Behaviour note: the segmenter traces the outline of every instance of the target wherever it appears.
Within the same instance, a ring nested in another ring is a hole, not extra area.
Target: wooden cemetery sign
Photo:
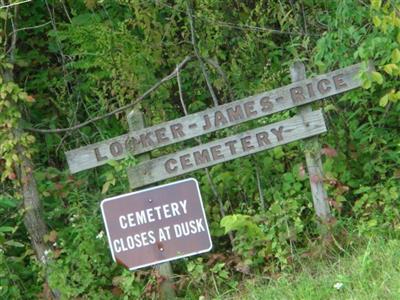
[[[354,89],[361,86],[361,82],[357,75],[361,68],[361,64],[354,65],[308,79],[299,81],[280,88],[262,93],[193,114],[161,124],[149,127],[127,134],[76,149],[66,152],[67,160],[71,173],[74,173],[106,164],[108,161],[121,159],[130,154],[140,154],[164,146],[182,141],[258,118],[299,106]]]
[[[102,202],[101,206],[111,250],[114,260],[126,266],[131,270],[211,250],[211,241],[197,182],[190,179],[162,186],[107,199]],[[312,78],[296,81],[304,78],[304,70],[293,78],[293,83],[274,90],[265,92],[157,125],[132,131],[127,134],[66,152],[67,159],[71,174],[105,164],[109,161],[122,159],[130,153],[135,155],[147,152],[157,148],[179,142],[281,111],[311,103],[321,99],[351,90],[361,86],[361,80],[357,77],[362,64],[357,64]],[[297,140],[314,136],[327,131],[321,110],[311,112],[311,108],[304,108],[299,115],[283,121],[274,123],[174,153],[143,162],[127,170],[131,188],[135,188],[244,156],[252,154]],[[313,190],[313,199],[318,215],[323,218],[326,214],[318,214],[318,201],[327,201],[321,198],[322,192],[315,196]],[[307,158],[307,166],[313,165],[314,160]],[[321,185],[316,188],[312,186],[312,190],[324,189]]]
[[[163,156],[152,160],[146,161],[132,168],[127,169],[131,188],[135,188],[200,169],[237,158],[252,154],[297,140],[316,135],[326,131],[323,115],[321,110],[310,112],[303,117],[299,116],[248,131],[219,140],[198,146],[172,154]]]
[[[181,258],[209,251],[212,247],[212,243],[203,206],[198,184],[194,178],[184,180],[123,195],[103,200],[101,204],[101,209],[113,260],[132,270]]]

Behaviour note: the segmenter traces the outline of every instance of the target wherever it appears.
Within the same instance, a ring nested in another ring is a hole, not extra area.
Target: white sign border
[[[200,202],[203,215],[210,244],[209,248],[183,255],[179,256],[176,256],[172,258],[162,260],[155,263],[150,263],[134,267],[128,269],[131,271],[150,266],[160,264],[166,262],[183,258],[191,256],[208,252],[213,248],[213,245],[208,225],[208,223],[203,204],[202,196],[201,195],[198,181],[194,177],[185,179],[166,184],[153,187],[138,191],[116,196],[102,200],[100,205],[104,224],[106,230],[108,242],[112,257],[115,262],[117,262],[115,258],[114,251],[109,233],[107,221],[105,217],[104,208],[104,203],[124,197],[133,195],[145,192],[156,189],[178,184],[189,181],[194,181],[196,186],[199,197]]]

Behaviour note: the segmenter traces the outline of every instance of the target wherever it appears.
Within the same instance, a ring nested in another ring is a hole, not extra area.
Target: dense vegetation
[[[148,0],[38,0],[22,3],[2,0],[0,12],[0,75],[0,299],[31,299],[50,296],[51,291],[65,299],[118,299],[155,298],[162,278],[151,268],[130,272],[112,262],[104,235],[99,205],[100,199],[129,191],[125,168],[138,162],[134,157],[70,176],[66,163],[64,151],[125,133],[128,126],[124,111],[73,130],[55,130],[59,128],[69,128],[137,101],[136,109],[143,110],[148,126],[185,115],[176,78],[165,82],[140,102],[136,100],[161,79],[169,74],[188,56],[194,57],[181,68],[180,77],[183,99],[190,113],[257,93],[290,83],[289,68],[294,61],[301,60],[306,65],[307,77],[361,62],[373,61],[376,70],[371,73],[362,72],[363,88],[321,101],[314,107],[324,107],[329,130],[319,138],[322,148],[326,187],[333,216],[322,234],[312,204],[309,183],[305,168],[303,141],[209,168],[209,173],[198,171],[192,174],[199,181],[214,244],[212,253],[173,262],[177,295],[188,299],[209,298],[242,289],[242,281],[259,276],[273,278],[277,273],[294,268],[300,256],[319,258],[340,253],[354,236],[390,235],[395,246],[400,229],[400,85],[400,5],[398,0],[282,1],[234,1],[198,0],[193,5],[194,32],[191,32],[190,1]],[[295,109],[202,137],[200,141],[206,142],[267,123],[285,119],[295,114]],[[154,150],[150,156],[155,157],[197,144],[196,140]]]

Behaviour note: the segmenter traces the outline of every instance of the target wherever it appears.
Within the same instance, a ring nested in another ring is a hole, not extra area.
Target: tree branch
[[[206,62],[213,67],[214,67],[219,74],[222,78],[227,88],[229,96],[229,101],[233,101],[235,97],[230,84],[229,85],[228,79],[225,73],[222,68],[218,63],[218,61],[209,58],[205,58]]]
[[[177,78],[178,88],[180,100],[185,116],[186,115],[188,114],[186,106],[184,102],[182,90],[180,78],[180,75],[179,68],[177,68],[177,75],[176,73]]]
[[[159,81],[151,87],[143,94],[137,98],[131,103],[121,107],[104,115],[93,118],[79,124],[69,127],[65,128],[51,129],[41,129],[28,127],[24,129],[34,132],[41,133],[59,133],[71,131],[79,129],[92,123],[101,120],[119,113],[124,111],[134,106],[145,98],[167,81],[175,77],[177,73],[177,70],[181,68],[187,64],[193,58],[190,56],[186,56],[177,66],[174,71]]]
[[[227,27],[242,30],[250,30],[257,31],[268,32],[272,34],[282,35],[297,36],[321,36],[321,34],[314,34],[290,31],[284,31],[276,29],[265,27],[255,26],[243,24],[238,24],[222,21],[210,19],[204,16],[201,15],[197,16],[191,16],[196,19],[201,19],[207,23],[217,25],[223,27]],[[161,1],[157,0],[157,2],[163,6],[171,9],[178,12],[184,13],[184,11]]]
[[[20,28],[15,31],[16,32],[27,30],[30,30],[40,28],[48,25],[52,23],[52,21],[48,21],[48,22],[38,25],[29,27]],[[10,35],[14,34],[14,30],[13,32],[10,32],[9,35]]]
[[[22,1],[15,3],[13,3],[6,5],[1,6],[0,9],[7,8],[14,6],[15,6],[25,3],[33,1],[31,0],[24,0],[26,1]]]
[[[214,104],[214,106],[218,106],[218,100],[213,89],[206,67],[199,53],[196,42],[194,25],[194,21],[192,13],[192,5],[191,1],[193,0],[188,0],[187,3],[187,13],[189,20],[191,35],[191,42],[196,56],[199,62],[202,71],[206,81],[208,88],[213,100]]]

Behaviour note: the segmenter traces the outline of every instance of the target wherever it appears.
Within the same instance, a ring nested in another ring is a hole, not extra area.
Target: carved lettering
[[[177,162],[175,159],[170,159],[166,161],[164,166],[165,166],[166,171],[170,174],[176,172],[178,169],[177,164],[176,166]]]
[[[154,146],[155,144],[153,140],[152,140],[150,136],[152,132],[148,132],[148,133],[141,134],[140,137],[140,141],[143,147]]]
[[[305,99],[303,92],[303,88],[301,87],[295,87],[290,89],[290,92],[292,100],[294,103],[298,103],[304,101]]]
[[[195,151],[193,154],[196,166],[197,165],[199,165],[207,163],[211,161],[210,155],[207,149],[205,149],[200,152],[201,151]]]
[[[230,122],[232,122],[243,119],[244,118],[244,114],[241,106],[240,105],[236,105],[234,109],[230,107],[227,110],[228,117]]]
[[[264,97],[260,99],[260,104],[262,108],[262,112],[267,112],[272,110],[273,108],[273,104],[269,97],[267,96],[268,97]],[[281,97],[280,97],[278,98],[283,98]],[[278,102],[278,99],[277,100]]]
[[[131,151],[133,152],[135,149],[137,144],[138,145],[139,143],[140,142],[133,137],[128,137],[125,141],[125,147],[128,152]]]
[[[203,130],[207,130],[211,128],[212,127],[211,124],[210,120],[208,115],[204,115],[203,117],[205,122],[204,121]]]
[[[254,148],[256,148],[252,145],[251,144],[251,140],[250,142],[251,136],[247,136],[245,137],[240,139],[242,146],[244,151],[248,151]]]
[[[330,85],[329,87],[330,81],[327,79],[321,79],[317,84],[317,88],[320,93],[323,94],[324,94],[330,91],[331,89]]]
[[[278,141],[282,141],[283,139],[283,128],[284,128],[283,126],[279,126],[278,130],[274,128],[272,129],[271,130],[272,133],[276,136]]]
[[[344,80],[343,78],[343,74],[339,74],[334,76],[333,75],[333,79],[335,86],[336,90],[337,90],[348,87],[348,86]]]
[[[257,133],[256,136],[257,142],[259,147],[262,147],[271,144],[270,140],[268,138],[268,133],[266,132],[259,132],[261,133]]]
[[[178,123],[170,126],[170,128],[174,139],[175,138],[184,137],[185,135],[183,131],[183,125],[179,123]]]
[[[220,125],[224,125],[229,122],[227,120],[225,117],[222,112],[218,111],[216,111],[215,114],[215,127],[219,127]]]
[[[158,143],[161,143],[169,141],[169,139],[166,135],[166,128],[163,127],[163,128],[156,129],[155,132],[155,133]]]
[[[112,156],[117,157],[115,156],[119,156],[123,154],[123,146],[118,142],[114,142],[110,144],[110,151],[112,155]]]
[[[94,150],[97,161],[102,161],[108,159],[108,157],[106,155],[104,156],[101,155],[99,149],[100,148],[94,148]]]
[[[254,101],[249,101],[244,103],[244,109],[247,117],[251,117],[252,116],[257,115],[257,111],[254,108],[254,103],[255,105]]]
[[[235,140],[231,140],[233,141],[229,141],[224,144],[227,146],[228,146],[232,155],[236,154],[236,149],[234,145],[238,142]]]
[[[180,162],[183,170],[185,170],[189,168],[193,167],[193,165],[190,161],[190,154],[185,154],[180,157]]]
[[[221,152],[221,145],[218,145],[210,147],[211,152],[212,154],[213,160],[221,159],[225,157],[224,156]]]
[[[307,86],[308,93],[311,98],[316,96],[315,95],[315,94],[312,83],[309,83],[305,86]]]

